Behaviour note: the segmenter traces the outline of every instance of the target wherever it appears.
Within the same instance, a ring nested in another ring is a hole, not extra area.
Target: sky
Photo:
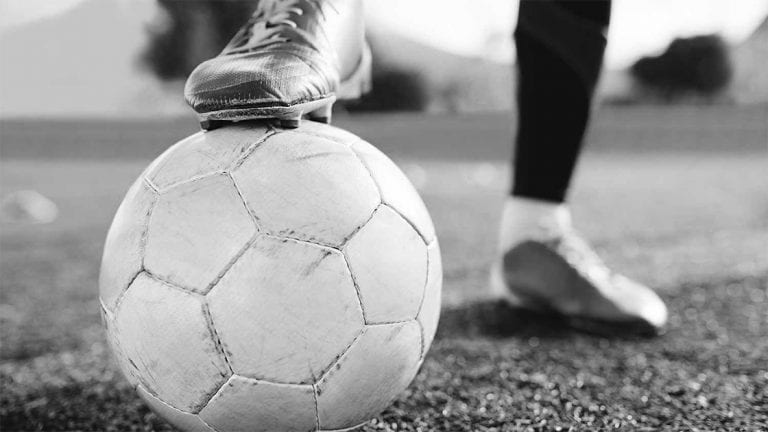
[[[639,57],[663,50],[674,37],[718,33],[735,43],[747,37],[768,14],[768,0],[614,0],[611,26],[609,30],[606,62],[608,68],[624,68]],[[509,36],[512,24],[516,21],[518,1],[507,0],[371,0],[366,3],[368,19],[371,25],[393,30],[425,43],[465,55],[481,55],[499,60],[509,60],[514,56]]]
[[[613,13],[606,58],[607,68],[624,68],[640,56],[660,51],[675,37],[717,32],[734,42],[744,39],[768,13],[768,0],[614,0]],[[474,56],[478,55],[501,61],[510,61],[514,55],[509,35],[517,13],[518,1],[510,0],[365,0],[367,17],[371,26],[395,31],[423,43],[455,53]],[[0,36],[3,30],[57,15],[75,6],[84,0],[0,0]],[[140,1],[147,2],[152,0],[117,0],[126,5]]]
[[[0,0],[0,31],[16,26],[22,25],[62,13],[74,7],[82,1],[80,0],[58,0],[54,1],[32,0],[28,1],[24,0]]]

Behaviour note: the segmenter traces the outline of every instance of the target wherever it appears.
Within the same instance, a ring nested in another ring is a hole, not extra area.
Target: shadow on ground
[[[572,331],[565,321],[558,316],[520,308],[512,308],[502,300],[489,299],[474,301],[465,305],[447,308],[442,311],[436,339],[455,337],[477,338],[481,337],[494,338],[521,337],[536,337],[552,339],[568,338]]]
[[[648,326],[640,326],[636,324],[621,325],[614,323],[582,320],[575,326],[564,317],[552,312],[510,306],[503,300],[487,299],[447,308],[442,311],[437,338],[450,337],[479,337],[496,338],[519,337],[535,337],[551,339],[568,338],[574,331],[599,337],[621,340],[637,340],[657,336],[656,331]]]

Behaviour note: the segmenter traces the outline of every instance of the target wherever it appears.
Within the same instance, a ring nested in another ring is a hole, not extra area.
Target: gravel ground
[[[687,286],[680,291],[689,299],[707,292],[707,300],[697,306],[697,313],[687,313],[684,324],[674,325],[664,337],[651,340],[619,340],[575,334],[551,319],[508,309],[497,302],[488,301],[446,310],[437,340],[415,382],[396,404],[362,430],[571,430],[575,429],[692,430],[763,430],[768,428],[768,381],[765,307],[742,308],[758,297],[764,299],[766,278],[758,278],[705,286]],[[5,362],[0,370],[4,389],[0,405],[5,430],[171,430],[145,407],[111,365],[104,344],[99,339],[89,347]],[[673,310],[686,310],[689,302],[682,297],[670,300]]]

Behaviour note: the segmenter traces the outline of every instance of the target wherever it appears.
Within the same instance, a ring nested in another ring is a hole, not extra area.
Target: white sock
[[[503,206],[499,236],[499,251],[503,253],[520,243],[527,240],[541,238],[547,234],[565,232],[571,228],[571,216],[569,208],[566,204],[513,196],[509,196],[505,201]]]

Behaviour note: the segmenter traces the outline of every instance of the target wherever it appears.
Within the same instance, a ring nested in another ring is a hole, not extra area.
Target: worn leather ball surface
[[[263,122],[245,122],[190,136],[174,145],[154,161],[131,187],[116,214],[106,241],[100,277],[100,301],[109,341],[121,369],[153,411],[183,431],[300,431],[345,429],[364,423],[389,405],[412,381],[432,341],[439,317],[442,276],[440,252],[431,219],[418,193],[395,164],[377,149],[354,135],[331,126],[305,121],[299,129],[279,130]]]

